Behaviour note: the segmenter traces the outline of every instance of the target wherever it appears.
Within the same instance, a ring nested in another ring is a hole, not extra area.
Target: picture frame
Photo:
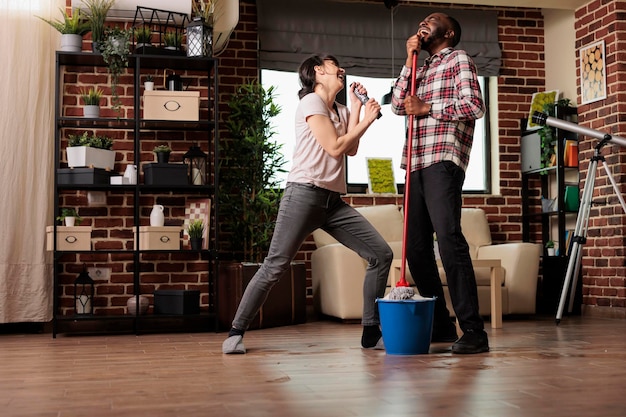
[[[541,126],[536,124],[532,122],[532,117],[535,111],[544,112],[544,105],[551,103],[553,104],[557,102],[559,98],[560,91],[558,90],[553,90],[541,92],[537,92],[532,95],[529,115],[527,120],[527,124],[526,131],[538,130]]]
[[[368,183],[369,193],[374,194],[397,194],[397,188],[394,176],[393,163],[392,158],[366,158],[368,177]]]
[[[579,52],[580,64],[581,104],[587,104],[607,98],[606,75],[605,44],[603,39],[597,42],[581,48]]]

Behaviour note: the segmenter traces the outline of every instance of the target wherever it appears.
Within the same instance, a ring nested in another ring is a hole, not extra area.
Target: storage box
[[[91,250],[91,238],[92,226],[75,226],[71,227],[65,226],[57,226],[57,251],[87,251]],[[54,226],[46,226],[47,242],[47,250],[52,251],[54,248]]]
[[[114,175],[119,175],[116,173],[98,168],[61,168],[57,170],[58,179],[57,177],[58,185],[110,185],[110,178]]]
[[[178,226],[165,226],[161,227],[147,226],[139,226],[139,250],[180,250],[181,246],[181,241],[180,236],[182,228]],[[138,241],[135,238],[135,249]]]
[[[149,120],[166,120],[189,121],[199,121],[199,91],[172,91],[168,90],[162,91],[157,91],[153,90],[144,92],[144,109],[143,118]]]
[[[200,310],[200,291],[196,290],[156,290],[154,293],[154,314],[170,314],[174,315],[193,314],[199,314]]]
[[[150,163],[143,165],[144,179],[144,184],[149,185],[189,185],[188,174],[188,164],[168,164]]]

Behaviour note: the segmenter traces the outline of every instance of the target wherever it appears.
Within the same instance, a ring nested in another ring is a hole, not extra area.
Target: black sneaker
[[[452,353],[461,354],[473,354],[487,352],[489,351],[488,338],[486,332],[483,330],[476,330],[468,329],[460,339],[452,345]]]
[[[431,337],[431,343],[451,343],[457,341],[458,337],[457,332],[456,325],[450,321],[443,325],[439,325],[433,326],[433,329]]]

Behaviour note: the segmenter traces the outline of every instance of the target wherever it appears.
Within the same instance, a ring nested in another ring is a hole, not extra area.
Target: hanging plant
[[[120,75],[125,71],[128,66],[128,61],[130,53],[130,47],[131,31],[116,27],[105,29],[106,34],[101,48],[101,52],[104,60],[108,67],[109,74],[111,75],[112,105],[113,109],[119,111],[121,107],[121,103],[117,89]]]
[[[540,136],[541,144],[541,168],[548,168],[554,165],[555,149],[556,140],[554,128],[549,126],[546,124],[541,127],[538,131],[538,135]],[[555,111],[556,107],[570,107],[570,99],[563,98],[558,100],[557,103],[548,103],[544,104],[542,111],[550,117],[555,117]],[[545,172],[541,173],[545,175]]]

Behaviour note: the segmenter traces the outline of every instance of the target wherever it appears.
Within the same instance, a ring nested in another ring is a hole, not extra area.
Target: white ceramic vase
[[[155,204],[151,212],[150,217],[150,226],[157,227],[163,227],[164,225],[164,206]]]

